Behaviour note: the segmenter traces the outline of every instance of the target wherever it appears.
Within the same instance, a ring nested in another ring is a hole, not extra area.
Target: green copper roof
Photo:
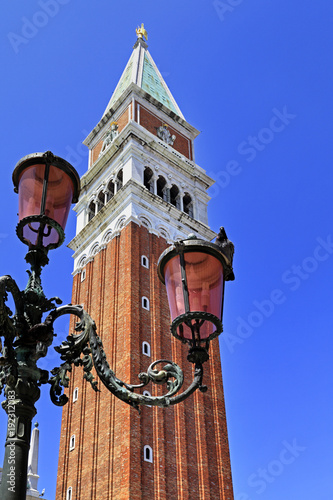
[[[169,109],[177,114],[178,113],[167,92],[161,81],[160,77],[156,72],[152,64],[149,60],[147,54],[144,55],[144,60],[142,78],[141,86],[143,90],[144,90],[157,100],[163,104]]]
[[[146,43],[138,40],[134,47],[133,52],[128,62],[116,88],[109,102],[104,114],[108,111],[119,98],[130,84],[134,83],[140,87],[167,108],[181,117],[184,118],[178,106],[157,67],[147,49]]]
[[[130,85],[131,81],[132,70],[133,62],[132,63],[131,59],[126,67],[124,72],[112,97],[112,103],[116,101],[127,87]]]

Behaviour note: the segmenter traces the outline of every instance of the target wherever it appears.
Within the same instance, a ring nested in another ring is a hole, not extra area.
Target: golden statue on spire
[[[148,39],[148,34],[144,27],[144,23],[142,23],[140,28],[139,26],[136,30],[137,37],[143,39],[143,36],[147,41]]]

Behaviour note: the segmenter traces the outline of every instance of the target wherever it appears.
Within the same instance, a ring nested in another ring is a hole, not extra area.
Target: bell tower
[[[77,232],[69,247],[74,251],[74,270],[72,303],[82,304],[94,319],[110,365],[120,379],[131,384],[139,384],[137,375],[158,359],[172,359],[184,370],[185,386],[191,384],[193,367],[187,360],[187,349],[170,334],[170,318],[165,289],[157,277],[157,262],[161,253],[175,240],[186,238],[191,232],[210,242],[216,235],[208,226],[207,205],[209,198],[206,191],[214,182],[195,161],[193,143],[199,132],[187,122],[148,51],[147,34],[143,26],[136,30],[137,39],[131,56],[101,119],[83,143],[89,148],[89,166],[81,181],[81,194],[75,209],[77,213]],[[100,392],[95,393],[83,378],[81,367],[73,369],[67,394],[70,400],[63,410],[56,500],[63,500],[233,500],[233,495],[219,346],[217,338],[210,343],[210,358],[204,367],[204,383],[209,387],[206,393],[196,392],[184,402],[169,408],[143,407],[140,413],[117,399],[99,382]],[[160,395],[160,388],[146,386],[144,394]]]

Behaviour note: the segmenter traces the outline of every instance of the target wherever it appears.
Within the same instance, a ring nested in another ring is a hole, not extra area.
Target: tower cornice
[[[81,187],[82,191],[89,186],[92,181],[97,178],[100,174],[110,163],[114,159],[126,150],[126,145],[132,137],[137,144],[132,144],[136,149],[140,156],[149,150],[158,153],[162,159],[166,158],[176,169],[183,173],[197,178],[202,183],[204,188],[207,189],[214,184],[214,180],[206,174],[204,169],[183,155],[135,122],[131,120],[118,136],[114,140],[108,149],[100,156],[86,173],[81,177]]]

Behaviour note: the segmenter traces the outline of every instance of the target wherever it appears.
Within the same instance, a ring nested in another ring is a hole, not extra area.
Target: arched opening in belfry
[[[107,186],[107,201],[108,201],[114,196],[114,192],[115,188],[114,183],[112,180],[110,180]]]
[[[186,191],[183,198],[183,211],[191,217],[193,217],[193,202],[191,197],[188,192],[187,194]]]
[[[145,167],[144,172],[144,185],[150,192],[154,193],[154,185],[153,174],[154,176],[152,169],[149,167]]]
[[[97,207],[98,212],[102,209],[104,205],[105,197],[103,190],[101,190],[98,194],[97,201],[98,209]]]
[[[88,221],[90,221],[95,215],[95,205],[94,201],[91,201],[88,207]]]
[[[117,191],[123,187],[123,171],[124,170],[120,169],[117,175],[116,181],[117,185]]]
[[[169,191],[167,187],[167,183],[166,179],[162,176],[159,176],[157,182],[157,195],[163,199],[165,201],[169,201],[168,198]]]
[[[179,188],[175,185],[173,184],[170,190],[170,203],[176,207],[176,208],[180,209],[180,203]]]

